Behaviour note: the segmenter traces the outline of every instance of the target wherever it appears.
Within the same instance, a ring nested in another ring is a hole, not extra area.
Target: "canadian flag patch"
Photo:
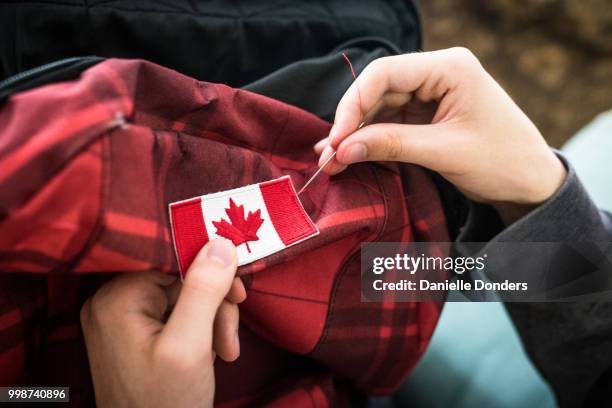
[[[182,278],[198,252],[209,240],[220,238],[229,240],[236,246],[238,255],[238,265],[245,265],[317,235],[319,231],[306,213],[298,198],[289,176],[285,176],[278,179],[171,203],[169,207],[172,235]]]

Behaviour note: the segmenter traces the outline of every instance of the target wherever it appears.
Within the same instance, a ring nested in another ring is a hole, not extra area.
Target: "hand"
[[[212,405],[214,393],[214,376],[213,365],[215,353],[226,361],[233,361],[239,356],[238,323],[238,303],[245,299],[246,293],[241,281],[235,277],[237,259],[235,247],[227,241],[215,240],[207,244],[199,253],[190,268],[182,285],[175,277],[157,272],[123,274],[101,287],[93,297],[86,302],[81,311],[81,321],[90,364],[97,406],[102,407],[199,407]],[[174,303],[174,308],[166,323],[164,318]]]
[[[398,161],[417,164],[438,172],[471,199],[493,205],[507,222],[548,199],[561,185],[567,175],[564,166],[547,145],[536,127],[489,74],[483,68],[471,52],[461,47],[432,52],[416,53],[382,58],[374,61],[365,68],[340,101],[330,135],[315,146],[315,151],[321,154],[320,165],[337,149],[337,157],[325,170],[331,175],[344,170],[348,164],[367,161]],[[363,120],[367,126],[357,129]]]

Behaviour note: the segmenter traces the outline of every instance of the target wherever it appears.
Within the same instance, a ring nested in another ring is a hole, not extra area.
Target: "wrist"
[[[563,163],[554,152],[550,151],[548,155],[540,161],[540,166],[531,170],[533,177],[529,177],[533,181],[530,187],[526,188],[525,194],[522,198],[515,203],[536,207],[546,201],[556,193],[563,184],[567,177],[567,169]]]
[[[538,175],[531,185],[526,185],[524,191],[517,200],[510,202],[501,202],[491,203],[498,213],[503,222],[506,226],[511,224],[523,217],[536,208],[548,200],[556,193],[566,180],[567,176],[567,169],[560,159],[551,151],[549,157],[542,161],[539,170],[533,170],[533,174]]]

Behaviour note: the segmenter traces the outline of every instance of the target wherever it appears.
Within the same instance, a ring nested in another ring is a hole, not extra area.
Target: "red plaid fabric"
[[[262,96],[216,84],[200,82],[148,62],[129,60],[108,60],[85,71],[79,80],[51,85],[14,95],[0,109],[0,271],[0,367],[0,385],[70,385],[73,406],[92,402],[92,392],[78,317],[82,302],[114,273],[156,269],[176,274],[178,270],[170,239],[167,203],[289,175],[298,189],[317,168],[312,145],[327,134],[331,125],[302,110]],[[318,236],[239,269],[248,288],[248,299],[241,307],[242,355],[235,364],[216,363],[217,384],[216,403],[225,407],[251,404],[335,406],[347,401],[350,392],[388,393],[398,386],[423,353],[437,321],[442,305],[429,303],[360,302],[360,243],[370,241],[448,241],[445,221],[437,193],[427,173],[416,166],[359,164],[332,178],[322,176],[299,198],[320,231]]]

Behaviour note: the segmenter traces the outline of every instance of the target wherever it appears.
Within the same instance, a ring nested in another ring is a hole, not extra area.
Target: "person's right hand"
[[[564,166],[548,146],[535,126],[491,76],[486,72],[473,54],[463,47],[437,51],[408,54],[378,59],[369,64],[343,96],[337,108],[334,124],[328,139],[324,139],[315,146],[315,151],[321,153],[320,166],[337,148],[337,155],[333,163],[326,167],[327,173],[334,174],[345,169],[347,165],[367,161],[398,161],[418,164],[438,172],[471,199],[493,205],[507,222],[546,200],[561,186],[566,174]],[[517,216],[504,217],[506,212]],[[363,120],[367,126],[358,128]]]

